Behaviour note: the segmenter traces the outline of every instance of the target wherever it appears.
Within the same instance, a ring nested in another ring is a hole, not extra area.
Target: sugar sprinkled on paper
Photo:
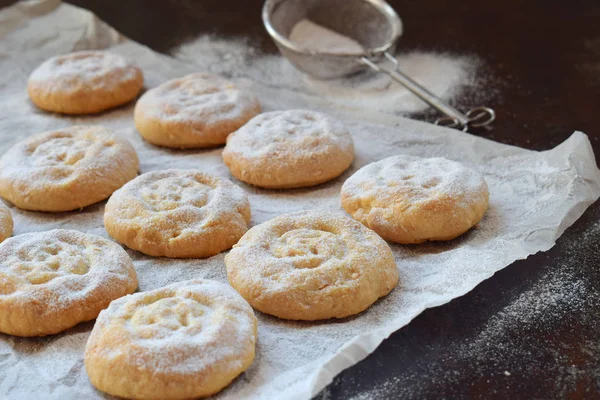
[[[126,55],[143,68],[148,88],[195,71],[209,71],[236,78],[237,82],[250,85],[266,110],[301,108],[320,109],[344,121],[354,138],[357,151],[355,164],[340,178],[312,189],[275,192],[244,186],[250,198],[254,225],[279,214],[304,209],[339,211],[339,190],[344,179],[364,164],[397,154],[447,158],[459,161],[481,172],[490,185],[491,203],[489,212],[478,227],[455,241],[414,247],[392,246],[402,281],[396,290],[356,318],[311,324],[285,321],[259,314],[259,336],[256,359],[248,371],[221,394],[218,398],[289,397],[309,398],[328,383],[334,375],[371,353],[384,338],[407,323],[425,308],[443,304],[469,291],[476,285],[513,261],[552,246],[556,237],[577,218],[599,193],[598,177],[586,137],[579,132],[557,148],[548,152],[538,153],[503,145],[445,129],[372,111],[374,107],[353,107],[340,112],[340,103],[306,90],[304,77],[279,56],[258,56],[242,42],[203,37],[199,46],[190,45],[186,64],[157,54],[133,42],[112,43],[111,51]],[[28,102],[24,89],[28,72],[47,57],[76,48],[98,46],[97,34],[111,29],[83,12],[64,3],[41,17],[48,29],[42,30],[33,22],[19,25],[0,42],[0,50],[9,56],[0,66],[0,82],[7,95],[0,99],[0,130],[7,139],[0,146],[4,150],[26,132],[30,134],[67,125],[81,120],[36,112]],[[89,385],[82,361],[82,352],[92,324],[84,324],[60,335],[31,341],[5,336],[0,341],[0,370],[0,394],[6,397],[98,398],[102,396]],[[168,168],[195,168],[223,177],[230,176],[220,157],[220,149],[197,151],[175,151],[155,147],[143,141],[132,125],[132,105],[100,115],[85,117],[86,123],[105,125],[131,141],[140,156],[142,172]],[[191,278],[206,278],[226,282],[222,254],[203,260],[177,260],[147,257],[129,250],[135,264],[142,292]],[[26,212],[12,208],[16,234],[61,226],[106,236],[102,221],[103,203],[77,212],[54,215]],[[66,34],[58,35],[62,20],[79,23]],[[399,102],[398,110],[407,105]]]
[[[367,71],[343,78],[330,80],[318,80],[300,72],[281,56],[265,54],[248,40],[225,39],[209,35],[203,35],[179,47],[173,52],[177,58],[197,65],[200,69],[232,77],[245,77],[266,85],[319,96],[336,105],[353,108],[370,109],[393,114],[411,114],[425,111],[430,107],[405,88],[391,80],[388,76]],[[402,52],[397,55],[401,70],[435,94],[448,101],[458,99],[466,90],[477,93],[473,101],[479,102],[493,96],[493,88],[482,87],[487,81],[478,74],[482,66],[482,62],[477,56],[414,50],[409,52]],[[344,53],[348,47],[348,38],[338,35],[331,37],[319,25],[301,23],[302,30],[294,32],[294,39],[301,43],[318,43],[326,38],[327,48],[334,53]]]
[[[333,54],[360,54],[365,51],[361,44],[354,40],[313,22],[309,20],[305,19],[297,23],[290,32],[289,39],[294,42],[302,48],[309,51],[314,51]]]

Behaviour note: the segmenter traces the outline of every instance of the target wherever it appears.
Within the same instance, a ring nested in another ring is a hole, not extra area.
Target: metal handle
[[[400,71],[398,59],[388,52],[384,52],[384,56],[393,63],[393,68],[390,68],[376,64],[367,57],[361,57],[360,61],[375,71],[387,74],[421,99],[442,113],[447,116],[436,120],[435,124],[454,128],[458,128],[465,131],[470,127],[482,127],[491,124],[495,119],[495,113],[493,109],[484,106],[473,108],[464,114],[448,104],[425,88]]]

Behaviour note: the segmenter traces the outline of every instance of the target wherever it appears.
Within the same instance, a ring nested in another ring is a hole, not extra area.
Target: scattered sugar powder
[[[486,191],[486,185],[482,177],[476,172],[463,166],[462,164],[442,158],[427,158],[404,156],[393,156],[370,164],[362,168],[351,177],[345,181],[342,191],[348,196],[362,198],[375,198],[377,208],[383,206],[387,196],[391,196],[397,192],[397,188],[402,188],[402,193],[405,193],[409,201],[418,201],[432,198],[442,194],[456,199],[456,207],[467,208]]]
[[[458,160],[483,174],[490,188],[490,209],[478,227],[454,241],[413,246],[391,245],[399,270],[401,284],[361,315],[343,320],[304,323],[281,320],[258,313],[259,333],[256,359],[248,370],[219,395],[219,399],[258,398],[308,398],[328,383],[341,370],[359,361],[374,350],[384,338],[407,323],[426,308],[440,305],[468,292],[479,283],[515,260],[551,247],[555,239],[600,195],[599,178],[587,138],[578,132],[560,146],[547,152],[534,152],[507,146],[431,125],[366,110],[341,111],[335,102],[324,102],[317,96],[307,96],[303,78],[279,56],[251,56],[241,41],[241,53],[236,55],[231,43],[204,38],[205,47],[188,47],[196,64],[192,65],[159,55],[131,41],[114,44],[110,51],[129,56],[143,69],[148,87],[154,87],[165,81],[199,70],[254,79],[253,89],[266,111],[297,108],[319,109],[342,120],[352,134],[357,150],[354,165],[339,178],[311,189],[280,191],[261,190],[238,183],[250,196],[253,226],[277,215],[305,209],[340,212],[339,195],[342,183],[352,172],[368,163],[401,154]],[[64,3],[44,18],[53,20],[46,30],[40,30],[35,17],[3,37],[0,48],[23,48],[20,52],[4,51],[12,68],[0,75],[0,84],[9,96],[0,97],[0,131],[7,139],[0,144],[0,151],[4,151],[22,135],[80,122],[106,126],[130,141],[139,154],[142,172],[171,168],[195,168],[223,177],[231,177],[221,158],[221,149],[178,151],[155,147],[141,139],[132,122],[133,104],[99,115],[80,117],[63,117],[37,112],[27,100],[26,79],[21,70],[31,71],[46,58],[81,46],[90,35],[89,48],[102,23],[81,17],[81,28],[61,35],[61,21],[72,7]],[[97,398],[103,396],[92,388],[83,368],[82,352],[92,324],[84,324],[50,338],[28,339],[0,336],[0,396],[12,398]],[[138,274],[140,291],[148,291],[175,282],[195,278],[204,278],[227,282],[222,254],[206,259],[179,260],[151,257],[129,250]],[[31,213],[11,207],[15,225],[15,235],[60,227],[107,235],[103,225],[103,203],[76,212],[57,214]],[[285,71],[291,71],[293,79],[287,80]],[[24,46],[34,40],[39,46]]]
[[[350,108],[370,109],[393,114],[411,114],[425,111],[430,107],[398,83],[393,81],[386,75],[366,71],[342,79],[324,80],[313,78],[297,70],[280,55],[265,54],[248,40],[226,39],[204,34],[193,41],[181,46],[174,51],[174,55],[181,60],[195,64],[201,70],[238,78],[245,77],[268,86],[316,95],[339,106]],[[468,93],[470,106],[480,105],[496,95],[493,87],[488,89],[486,79],[478,73],[484,70],[482,61],[477,56],[423,51],[399,52],[398,57],[401,70],[444,100],[455,102]],[[318,25],[304,26],[300,32],[295,32],[295,39],[300,42],[313,41],[316,36],[327,36]],[[334,44],[331,51],[340,52],[348,48],[348,39],[343,36],[339,39],[337,34],[328,42]]]
[[[511,299],[508,293],[505,306],[482,323],[475,336],[470,338],[462,335],[439,348],[437,344],[423,356],[423,360],[418,360],[400,373],[353,397],[352,400],[385,399],[400,396],[406,398],[422,398],[437,395],[441,387],[454,393],[464,393],[468,377],[476,376],[485,379],[491,393],[514,385],[510,378],[517,376],[520,382],[528,376],[545,377],[548,383],[538,395],[544,397],[550,387],[562,399],[575,392],[597,393],[600,380],[600,366],[588,357],[600,351],[596,333],[600,327],[596,312],[600,306],[600,293],[595,289],[600,275],[597,271],[581,271],[581,265],[597,265],[600,261],[600,252],[589,252],[590,244],[600,239],[600,221],[585,229],[584,234],[569,232],[557,245],[556,253],[561,255],[554,258],[552,263],[541,266],[541,274],[524,290]],[[561,332],[583,338],[575,346],[551,338]],[[318,400],[327,400],[331,394],[331,389],[326,389],[318,396]],[[475,380],[469,383],[475,385],[479,381]],[[505,393],[515,393],[513,388]]]
[[[71,90],[78,89],[82,82],[96,88],[100,87],[108,91],[117,88],[125,82],[135,80],[140,73],[134,65],[123,57],[109,52],[93,51],[80,51],[64,55],[54,57],[46,61],[33,71],[30,77],[30,82],[48,86],[55,90]]]
[[[315,154],[331,153],[333,148],[346,153],[353,153],[353,141],[344,124],[328,115],[308,110],[287,110],[263,113],[256,117],[233,134],[228,137],[227,151],[235,153],[248,160],[258,160],[262,157],[269,156],[286,160],[286,162],[291,163],[290,159],[305,157],[315,160]]]
[[[333,54],[360,54],[364,52],[364,48],[359,43],[352,39],[317,24],[309,20],[304,19],[297,23],[290,32],[289,39],[299,45],[303,50],[315,51]]]

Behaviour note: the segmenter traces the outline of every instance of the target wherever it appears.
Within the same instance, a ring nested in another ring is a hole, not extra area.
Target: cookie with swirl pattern
[[[0,244],[0,332],[18,336],[41,336],[55,334],[82,322],[96,318],[100,311],[108,306],[111,301],[134,292],[137,287],[136,271],[130,258],[120,246],[109,240],[98,236],[82,233],[78,231],[57,229],[49,231],[22,234],[8,239]]]
[[[212,280],[192,280],[177,283],[146,292],[138,293],[112,302],[110,306],[100,314],[88,340],[85,351],[85,366],[92,385],[105,392],[122,398],[173,400],[203,397],[217,393],[251,365],[254,359],[257,336],[257,322],[252,309],[230,286]]]
[[[319,211],[305,211],[279,216],[250,229],[224,258],[229,282],[256,310],[282,318],[294,320],[316,320],[347,317],[364,311],[378,299],[388,294],[398,283],[399,275],[391,249],[377,234],[356,221],[344,215]]]
[[[0,196],[22,209],[38,211],[57,212],[76,210],[98,202],[107,198],[117,189],[137,175],[139,166],[138,155],[131,144],[108,129],[100,126],[72,126],[34,135],[14,145],[0,159]]]
[[[44,110],[54,112],[68,114],[95,114],[122,105],[134,99],[139,93],[143,86],[143,74],[137,66],[120,55],[104,51],[79,51],[50,58],[33,71],[29,78],[27,87],[30,98],[35,105]]]
[[[112,195],[105,208],[104,221],[107,231],[113,238],[131,248],[152,256],[163,256],[177,258],[198,258],[212,256],[232,247],[247,230],[251,215],[249,203],[245,192],[230,181],[195,170],[181,170],[174,169],[151,172],[141,175],[124,186]]]

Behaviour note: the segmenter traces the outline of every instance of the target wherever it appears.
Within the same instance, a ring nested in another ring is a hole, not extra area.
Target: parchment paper
[[[408,323],[424,309],[440,305],[464,294],[502,268],[531,254],[549,249],[566,228],[571,225],[600,194],[600,175],[587,137],[578,131],[561,145],[547,152],[535,152],[500,144],[456,131],[397,117],[361,110],[337,110],[329,102],[281,88],[270,88],[248,81],[241,81],[256,92],[265,109],[309,108],[332,113],[347,124],[355,140],[357,158],[350,170],[335,181],[307,190],[275,191],[260,190],[240,184],[249,193],[254,225],[283,213],[304,209],[321,209],[340,211],[339,190],[344,180],[364,164],[397,154],[442,156],[462,162],[480,171],[489,184],[491,205],[486,216],[476,229],[451,242],[413,246],[392,245],[402,282],[391,294],[360,315],[342,320],[313,323],[293,323],[259,314],[259,337],[257,357],[251,368],[217,397],[224,399],[251,398],[309,399],[328,384],[336,374],[367,356],[390,334]],[[107,47],[136,61],[144,71],[147,87],[153,87],[166,80],[196,71],[195,67],[155,53],[143,46],[125,39],[88,12],[52,0],[32,3],[21,3],[0,11],[0,153],[27,136],[51,129],[77,124],[103,124],[132,142],[140,156],[142,172],[166,168],[197,168],[225,177],[231,177],[220,158],[221,149],[198,151],[171,151],[152,146],[142,141],[132,125],[132,104],[97,116],[72,118],[45,113],[35,108],[29,101],[25,90],[28,74],[42,61],[57,54],[76,50]],[[103,398],[90,384],[83,365],[83,349],[94,322],[88,322],[55,336],[30,339],[0,335],[0,397],[24,399]],[[128,250],[137,268],[141,292],[174,282],[199,277],[226,281],[222,254],[206,260],[174,260],[148,257]],[[11,210],[15,221],[15,235],[61,227],[106,236],[102,221],[104,202],[76,212],[53,214]]]

